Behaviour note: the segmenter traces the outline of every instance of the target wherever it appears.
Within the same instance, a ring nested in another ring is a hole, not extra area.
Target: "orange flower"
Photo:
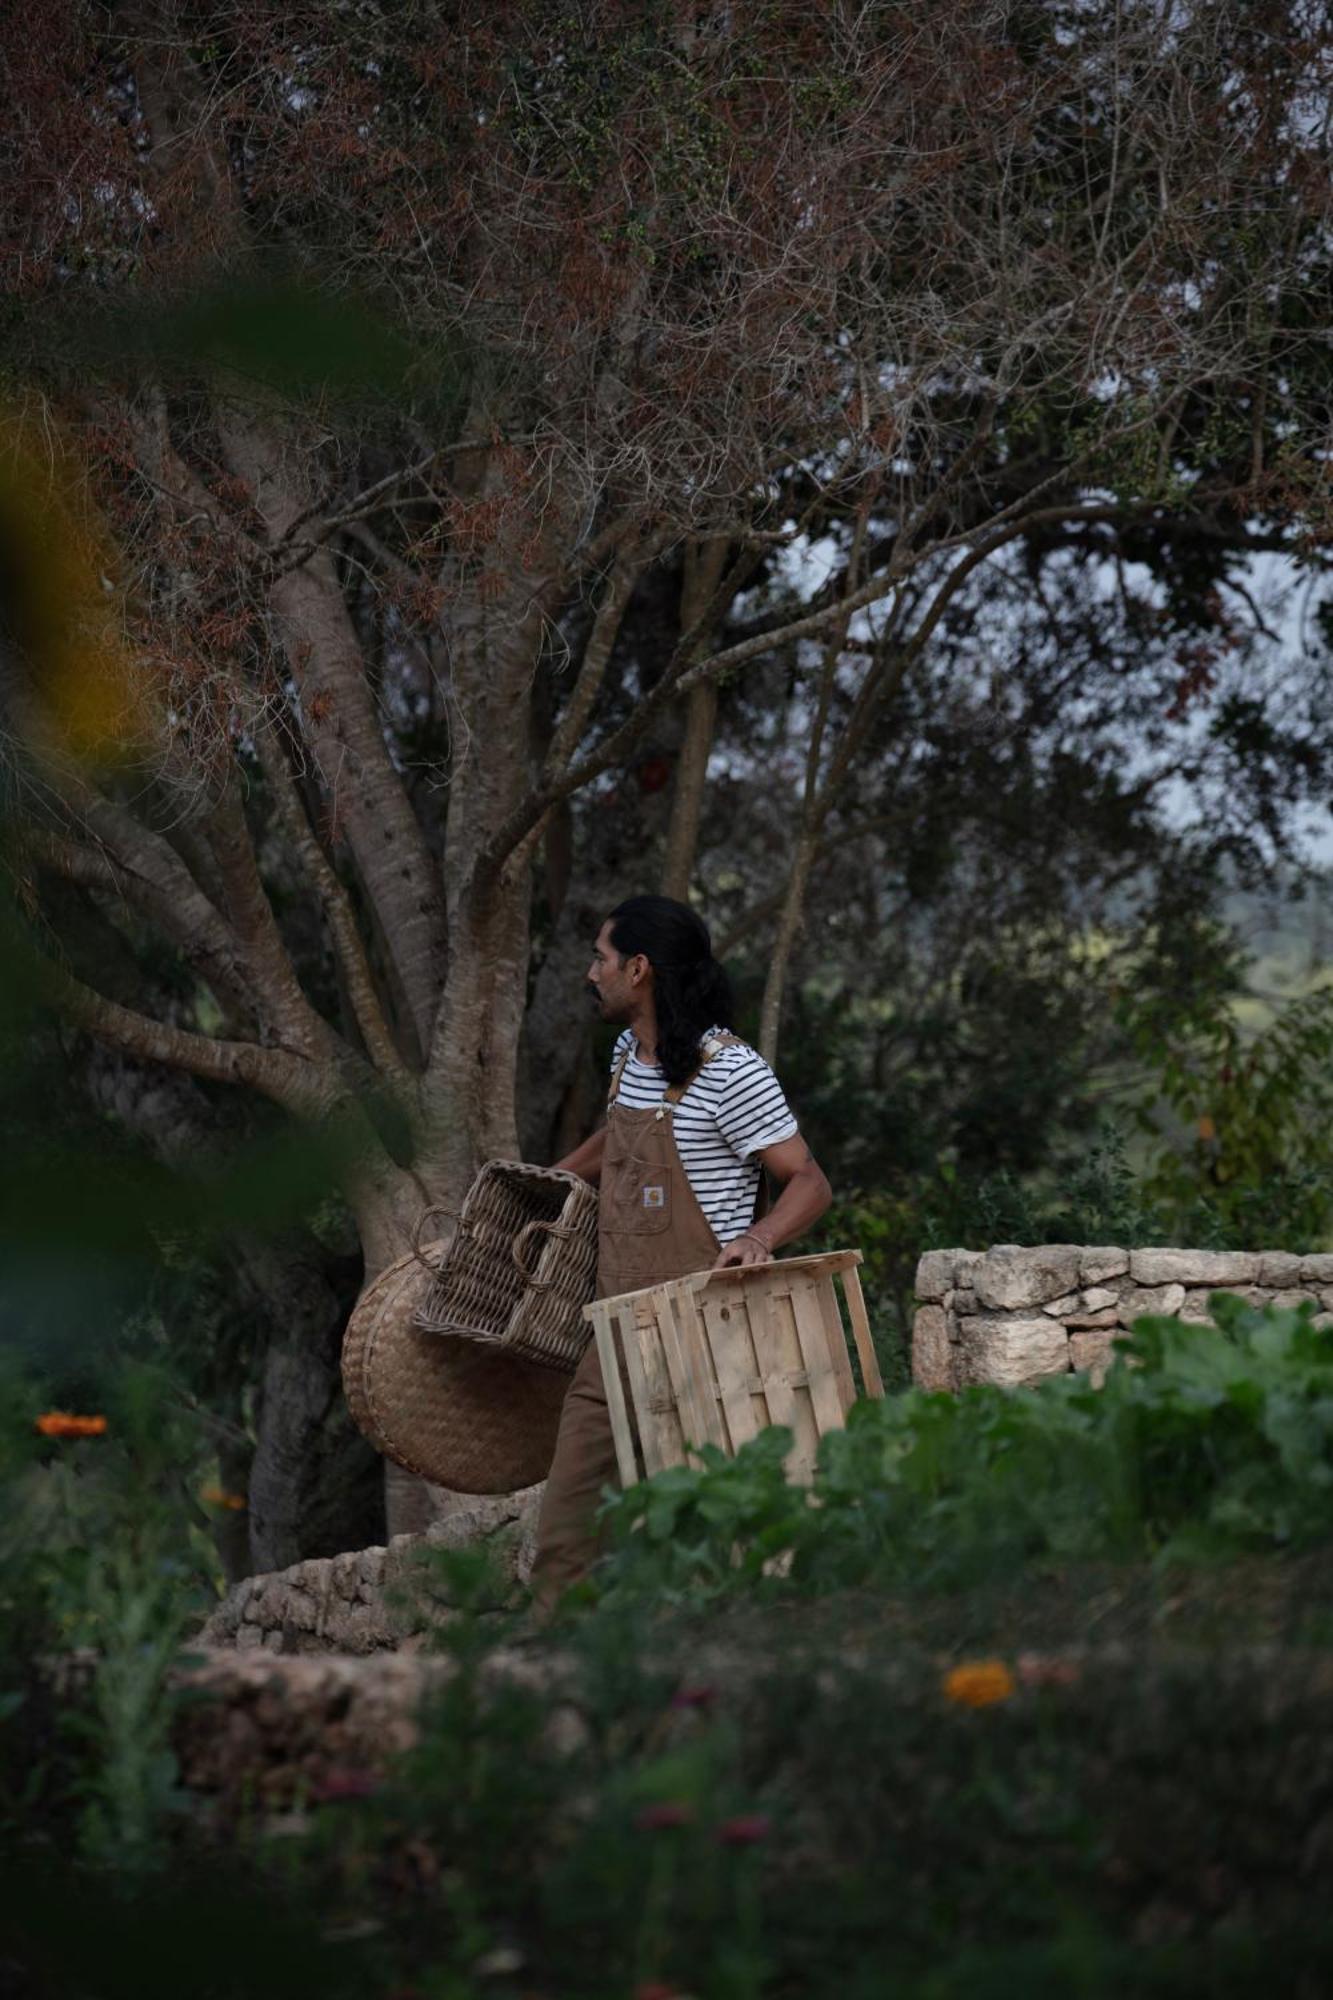
[[[958,1705],[979,1709],[1010,1698],[1016,1692],[1016,1681],[1004,1662],[996,1660],[964,1662],[953,1669],[944,1677],[943,1690],[948,1700]]]
[[[86,1437],[103,1435],[107,1430],[107,1418],[103,1415],[85,1416],[56,1411],[52,1411],[39,1416],[35,1421],[35,1427],[43,1436],[65,1438]]]
[[[210,1486],[201,1490],[199,1497],[203,1503],[234,1511],[246,1510],[247,1504],[245,1496],[226,1491],[216,1486]]]

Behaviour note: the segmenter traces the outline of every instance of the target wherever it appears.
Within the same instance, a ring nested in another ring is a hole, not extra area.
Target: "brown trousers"
[[[616,1102],[623,1062],[613,1083],[599,1192],[598,1297],[611,1297],[711,1268],[720,1248],[687,1180],[674,1142],[672,1112],[688,1084],[669,1091],[662,1107],[631,1112]],[[587,1573],[604,1546],[596,1515],[605,1487],[618,1484],[617,1463],[597,1348],[591,1342],[575,1373],[565,1401],[539,1519],[532,1587],[537,1610],[549,1614],[563,1592]]]

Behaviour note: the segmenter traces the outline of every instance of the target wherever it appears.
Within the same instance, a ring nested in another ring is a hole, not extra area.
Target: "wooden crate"
[[[621,1478],[626,1486],[687,1459],[691,1448],[708,1441],[729,1454],[770,1424],[788,1425],[795,1439],[786,1463],[791,1479],[810,1481],[820,1435],[841,1427],[857,1395],[839,1301],[838,1280],[867,1395],[884,1395],[858,1274],[861,1252],[846,1250],[700,1274],[592,1303],[584,1308],[598,1345]]]

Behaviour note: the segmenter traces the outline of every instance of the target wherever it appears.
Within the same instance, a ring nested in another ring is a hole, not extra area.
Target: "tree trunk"
[[[203,1329],[170,1326],[184,1348],[225,1328],[221,1354],[201,1355],[191,1391],[201,1403],[235,1412],[236,1436],[218,1447],[223,1490],[246,1495],[246,1513],[225,1515],[217,1541],[229,1577],[367,1544],[381,1538],[384,1520],[378,1455],[352,1424],[341,1398],[340,1357],[343,1331],[360,1282],[361,1260],[329,1252],[307,1231],[293,1228],[277,1240],[246,1233],[228,1258],[215,1260],[222,1306],[213,1305]],[[228,1097],[215,1105],[191,1078],[130,1060],[93,1044],[79,1066],[79,1077],[90,1099],[170,1166],[233,1146],[250,1124],[244,1099]],[[239,1427],[242,1392],[258,1378],[253,1450]]]
[[[844,584],[844,601],[837,624],[825,639],[816,707],[807,747],[799,829],[761,1005],[760,1052],[771,1066],[776,1063],[783,997],[793,949],[802,924],[807,889],[829,807],[846,776],[848,757],[854,742],[859,741],[887,675],[882,652],[866,679],[822,792],[820,774],[841,649],[846,639],[851,616],[850,597],[860,572],[869,515],[866,507],[858,515],[852,538]]]
[[[697,684],[688,695],[686,729],[677,766],[673,802],[662,881],[662,894],[686,902],[695,864],[709,761],[715,730],[718,699],[716,684],[710,680]]]
[[[444,963],[445,919],[438,868],[388,751],[362,653],[330,552],[322,547],[274,581],[270,599],[302,703],[302,728],[329,800],[328,842],[347,841],[385,957],[396,1028],[405,1054],[419,1068],[429,1048]],[[254,423],[234,414],[219,421],[229,463],[249,486],[274,543],[301,517],[305,496],[290,483],[277,443]]]
[[[806,893],[817,844],[817,835],[803,832],[798,841],[775,936],[762,999],[759,1042],[761,1054],[770,1065],[776,1065],[782,1008],[786,981],[794,945],[802,924]]]
[[[716,682],[710,679],[694,685],[686,698],[685,732],[677,764],[660,893],[681,901],[687,900],[696,856],[709,761],[716,724],[718,697]],[[725,567],[729,545],[725,538],[687,544],[681,587],[680,620],[682,635],[694,632],[708,616]],[[712,638],[711,629],[700,629],[699,640],[706,649]],[[709,624],[716,625],[716,612]]]
[[[350,1422],[341,1393],[340,1360],[343,1332],[358,1290],[358,1273],[336,1266],[309,1237],[248,1242],[243,1253],[246,1278],[269,1329],[262,1357],[256,1408],[257,1439],[249,1480],[250,1562],[254,1571],[279,1570],[304,1559],[371,1545],[384,1539],[383,1483],[380,1457]]]

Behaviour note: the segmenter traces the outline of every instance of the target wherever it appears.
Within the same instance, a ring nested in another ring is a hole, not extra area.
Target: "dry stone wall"
[[[417,1559],[422,1548],[466,1549],[486,1546],[493,1556],[497,1580],[528,1581],[534,1554],[537,1512],[543,1487],[537,1486],[509,1495],[474,1499],[431,1525],[424,1535],[401,1535],[386,1545],[303,1562],[284,1571],[250,1576],[233,1587],[210,1615],[197,1637],[204,1647],[284,1654],[369,1654],[415,1646],[441,1615],[424,1590]]]
[[[1198,1324],[1210,1320],[1209,1294],[1222,1289],[1257,1305],[1314,1306],[1317,1325],[1333,1325],[1333,1255],[1219,1251],[1054,1244],[1031,1247],[1000,1245],[983,1252],[943,1249],[925,1253],[918,1264],[912,1350],[913,1379],[921,1388],[954,1390],[974,1383],[1029,1385],[1049,1375],[1086,1369],[1099,1384],[1111,1359],[1112,1341],[1143,1314],[1165,1314]]]

